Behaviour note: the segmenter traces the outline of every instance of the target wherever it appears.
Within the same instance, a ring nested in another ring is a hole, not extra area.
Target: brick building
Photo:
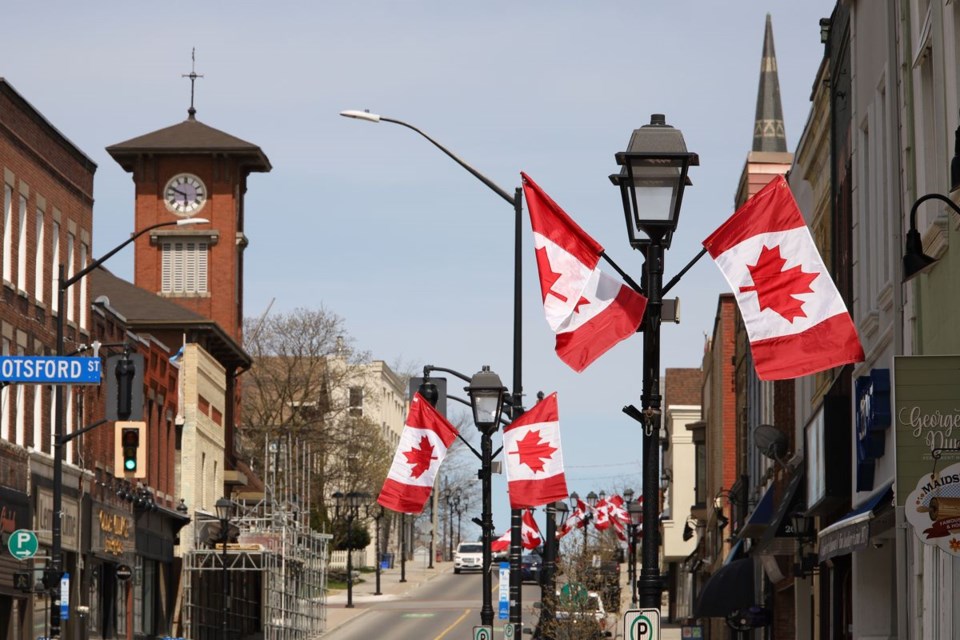
[[[58,266],[63,264],[68,278],[89,260],[92,237],[94,162],[51,124],[4,79],[0,78],[0,162],[3,172],[3,210],[0,231],[0,262],[2,266],[2,301],[0,309],[0,345],[3,355],[48,355],[56,353],[56,315],[64,310],[66,354],[91,341],[89,322],[89,297],[85,279],[66,290],[65,310],[58,309]],[[40,556],[48,556],[52,518],[53,456],[53,386],[32,384],[9,384],[0,389],[0,499],[5,513],[2,522],[4,542],[11,529],[39,530]],[[43,561],[32,560],[19,562],[7,556],[5,543],[0,558],[0,635],[6,638],[31,638],[44,634],[49,617],[49,601],[44,593],[14,589],[14,575],[26,572],[30,583],[36,582]],[[76,576],[81,540],[81,507],[91,476],[82,466],[87,459],[79,441],[66,445],[63,480],[62,543],[65,570]],[[84,413],[78,390],[67,387],[65,432],[71,433],[83,425]],[[76,581],[71,581],[71,598],[80,595]],[[78,620],[68,622],[64,633],[72,633]]]

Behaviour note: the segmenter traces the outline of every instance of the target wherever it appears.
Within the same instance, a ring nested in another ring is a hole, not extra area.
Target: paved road
[[[355,589],[354,606],[349,619],[340,622],[337,608],[343,606],[340,595],[331,598],[328,619],[328,632],[323,637],[330,640],[353,640],[372,638],[379,640],[456,640],[473,638],[473,627],[480,624],[480,610],[482,602],[482,577],[477,573],[454,575],[448,565],[428,575],[408,575],[408,579],[424,578],[422,582],[405,591],[399,585],[378,597]],[[531,584],[523,587],[524,625],[533,626],[538,612],[531,605],[541,597],[539,587]],[[494,580],[494,591],[491,595],[495,619],[495,639],[503,638],[502,629],[504,621],[497,618],[498,602],[497,580]],[[388,576],[388,580],[396,580],[396,576]],[[514,640],[522,640],[518,634]]]

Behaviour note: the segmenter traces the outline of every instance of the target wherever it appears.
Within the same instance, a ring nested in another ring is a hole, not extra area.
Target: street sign
[[[101,381],[100,357],[40,356],[0,356],[0,381],[41,384],[99,385]]]
[[[624,640],[661,640],[661,632],[660,613],[659,609],[649,608],[650,609],[632,610],[628,610],[624,615]]]
[[[499,565],[499,596],[498,619],[507,619],[509,616],[509,590],[510,566],[508,562],[501,562]]]
[[[514,640],[515,636],[515,627],[513,623],[508,622],[504,624],[503,630],[503,634],[504,640]]]
[[[473,626],[473,640],[493,640],[493,628],[490,626]]]
[[[130,579],[133,574],[131,567],[122,564],[117,566],[116,571],[116,578],[121,581],[125,581]]]
[[[69,610],[70,604],[69,600],[70,594],[70,573],[63,573],[60,584],[60,616],[61,620],[67,620],[69,617]]]
[[[25,560],[34,557],[38,549],[38,541],[35,532],[23,529],[20,529],[13,532],[8,539],[7,543],[8,549],[13,557],[19,560]]]

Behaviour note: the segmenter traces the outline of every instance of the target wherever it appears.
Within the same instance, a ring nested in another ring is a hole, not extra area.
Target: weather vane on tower
[[[190,79],[191,83],[191,90],[190,107],[188,110],[188,114],[190,121],[195,119],[196,110],[194,107],[194,97],[195,83],[196,79],[204,77],[202,74],[197,74],[195,70],[195,48],[192,48],[191,57],[192,61],[190,74],[182,74],[182,77],[186,77]]]

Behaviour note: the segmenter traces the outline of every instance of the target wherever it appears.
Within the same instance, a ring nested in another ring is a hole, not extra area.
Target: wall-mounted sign
[[[960,356],[896,356],[894,360],[894,379],[897,455],[896,504],[904,507],[907,520],[914,527],[916,535],[926,544],[935,545],[955,555],[960,555]]]
[[[908,495],[905,507],[905,514],[908,521],[914,527],[916,535],[926,544],[938,546],[945,551],[960,556],[960,462],[922,477],[918,482],[915,490]]]
[[[77,499],[62,495],[61,540],[62,548],[71,551],[79,551],[79,504]],[[41,544],[52,545],[53,507],[53,490],[40,487],[37,492],[36,516],[36,527]]]
[[[857,462],[856,485],[857,491],[870,491],[874,489],[874,480],[876,461],[884,456],[886,435],[891,423],[890,382],[889,369],[872,369],[869,374],[855,378],[855,411],[857,442]]]

